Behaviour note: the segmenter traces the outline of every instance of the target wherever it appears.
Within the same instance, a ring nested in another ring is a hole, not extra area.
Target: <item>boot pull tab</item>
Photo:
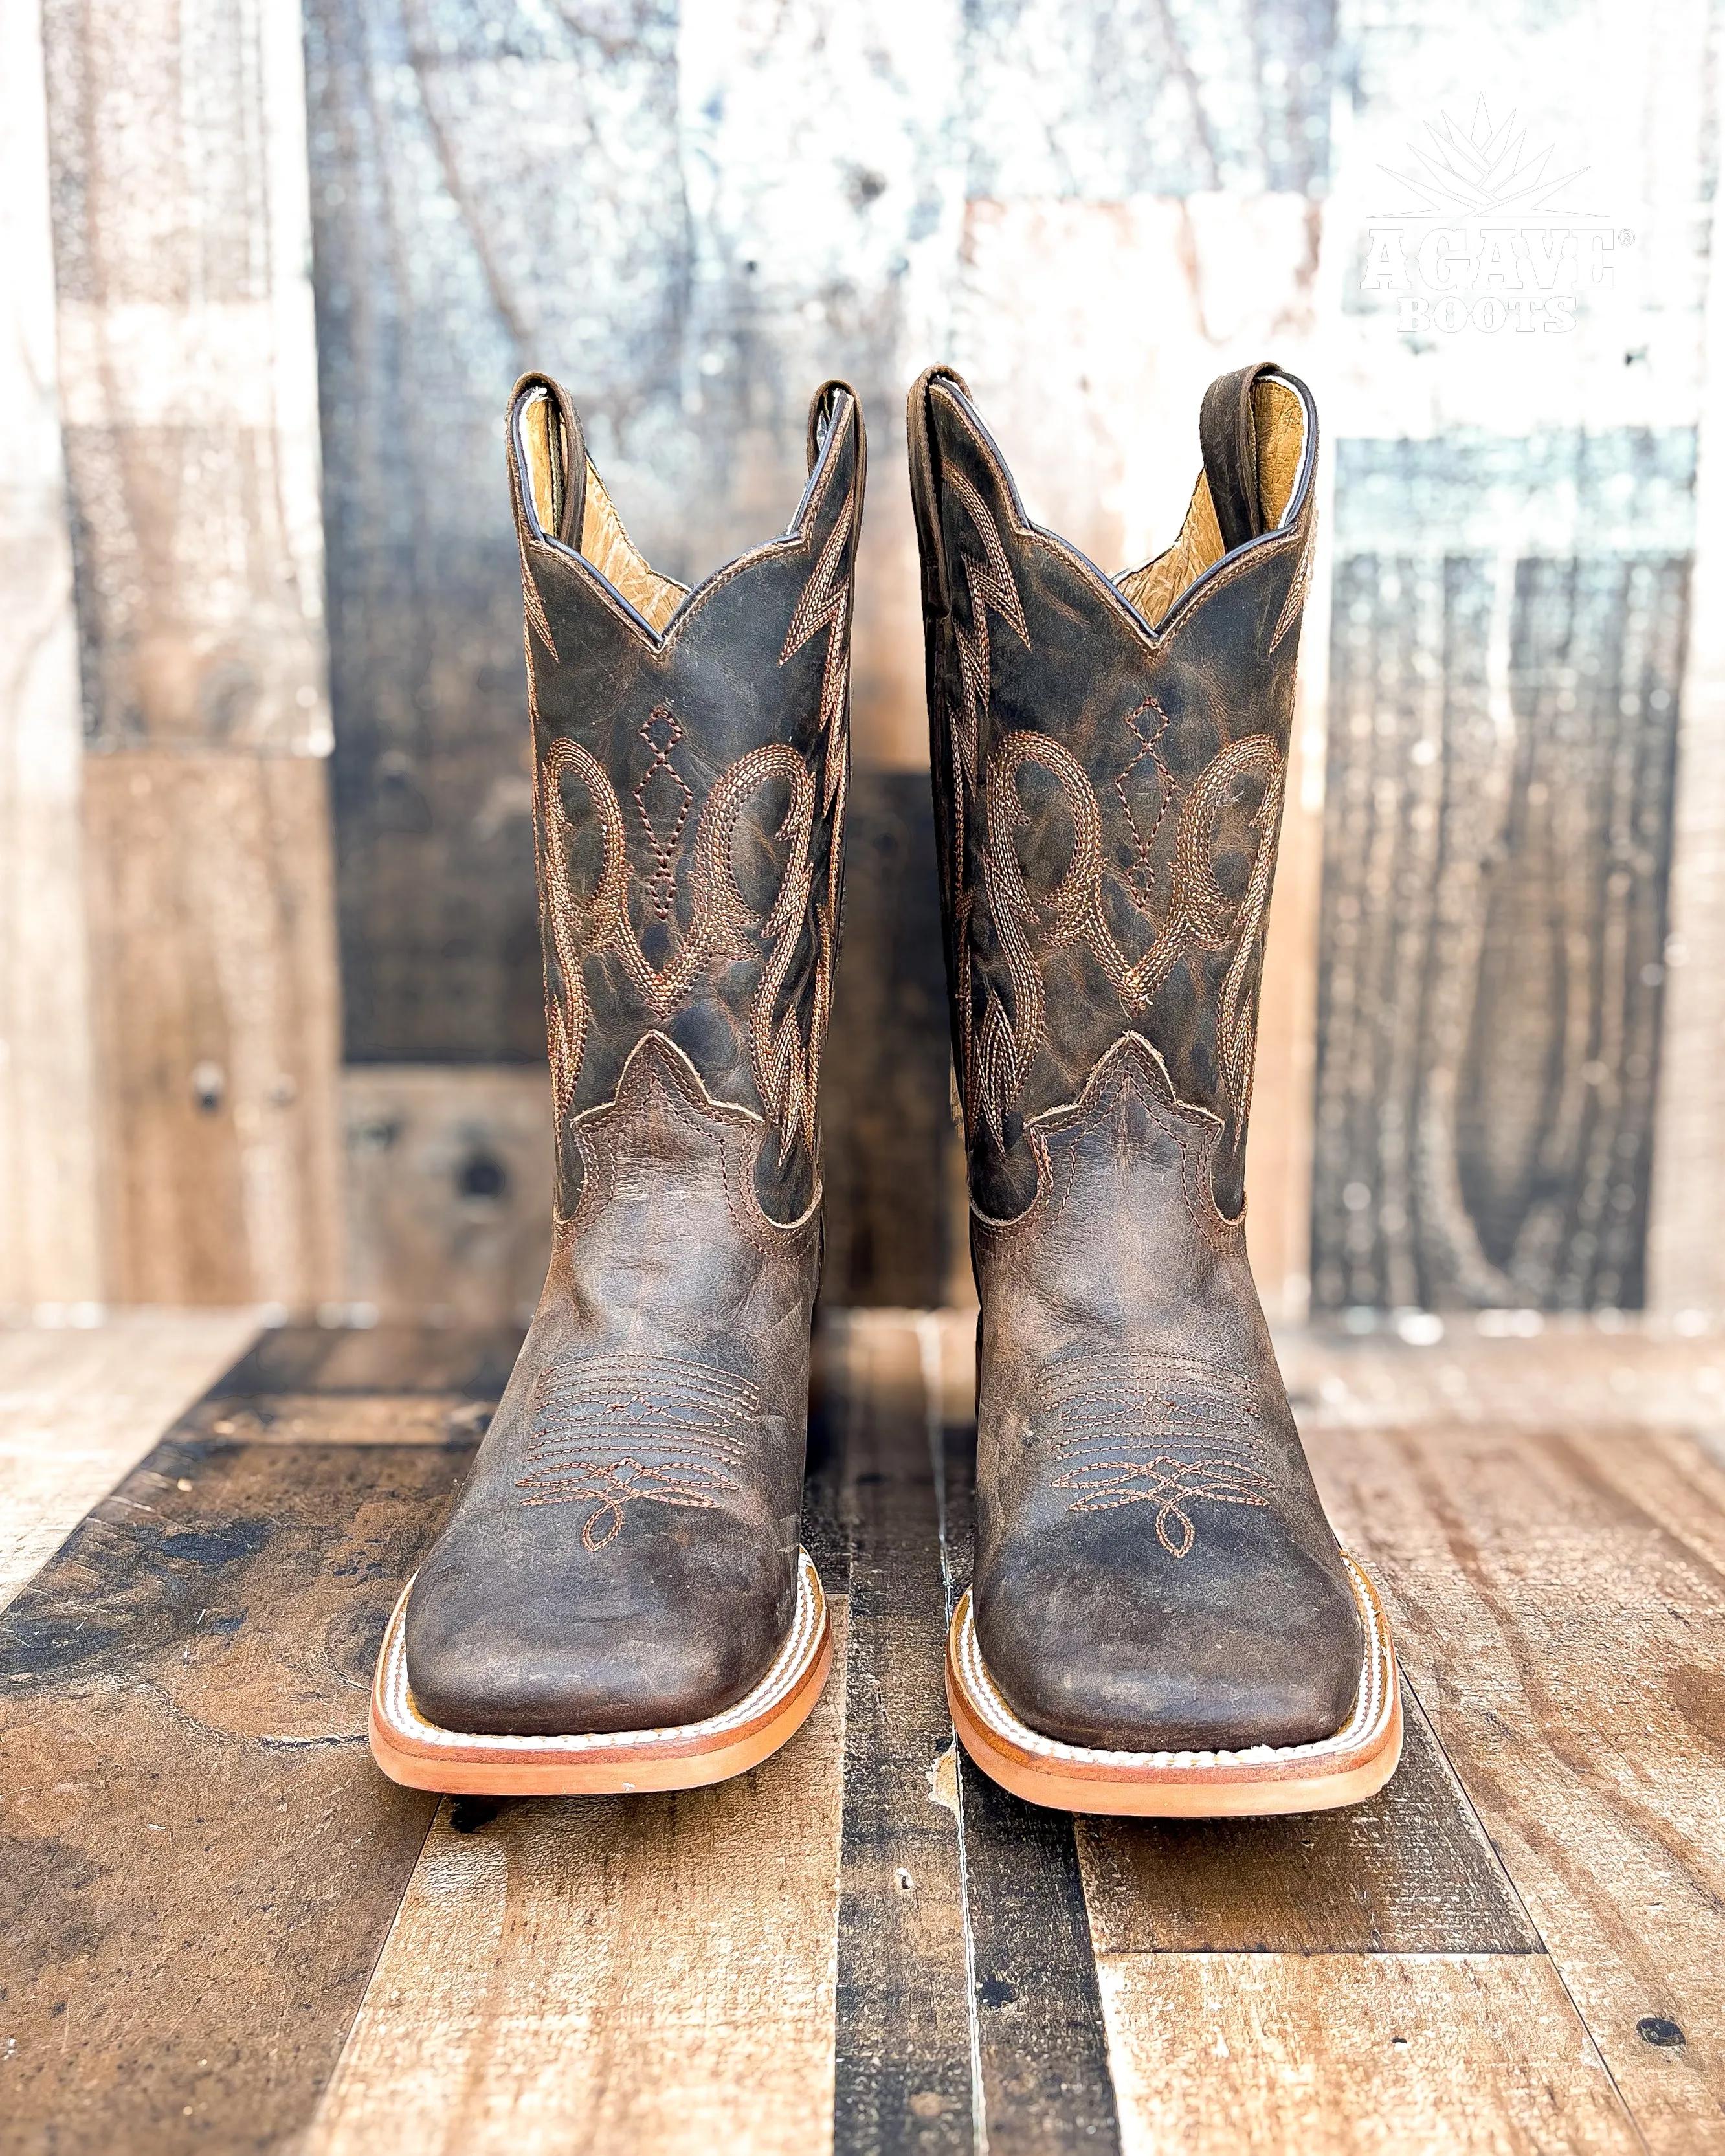
[[[1272,363],[1263,362],[1219,377],[1204,394],[1199,417],[1200,444],[1204,470],[1224,550],[1230,552],[1267,530],[1260,486],[1258,429],[1253,392],[1259,381],[1277,372]]]
[[[548,375],[531,372],[518,381],[511,402],[511,424],[519,459],[522,490],[543,535],[579,552],[584,519],[588,462],[580,419],[567,389]]]

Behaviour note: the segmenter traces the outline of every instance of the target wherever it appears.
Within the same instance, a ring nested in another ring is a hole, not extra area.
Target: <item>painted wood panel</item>
[[[44,1],[60,372],[72,508],[87,731],[93,745],[243,748],[322,754],[329,748],[312,309],[307,271],[304,85],[296,10],[247,0]]]
[[[1339,106],[1326,223],[1322,340],[1337,457],[1312,1231],[1315,1306],[1637,1306],[1644,1300],[1672,865],[1675,747],[1681,720],[1697,427],[1706,413],[1704,316],[1710,232],[1692,206],[1709,193],[1708,9],[1676,0],[1647,13],[1603,0],[1576,16],[1394,14],[1344,6],[1337,32],[1348,98]],[[1580,61],[1604,49],[1610,70]]]

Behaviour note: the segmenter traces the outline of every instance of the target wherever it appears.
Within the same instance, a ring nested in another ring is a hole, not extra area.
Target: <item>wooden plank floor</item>
[[[877,1312],[829,1321],[814,1407],[804,1526],[839,1626],[834,1680],[805,1732],[755,1773],[716,1789],[642,1799],[439,1804],[382,1782],[363,1745],[367,1676],[391,1600],[442,1518],[514,1354],[511,1333],[273,1332],[217,1379],[244,1337],[234,1321],[137,1320],[98,1334],[0,1334],[0,1514],[9,1548],[40,1565],[0,1615],[0,2148],[24,2152],[678,2151],[1725,2151],[1725,1343],[1577,1329],[1421,1347],[1300,1335],[1284,1344],[1290,1383],[1332,1515],[1384,1588],[1411,1685],[1404,1767],[1374,1802],[1343,1815],[1204,1826],[1067,1819],[1012,1800],[955,1757],[939,1682],[942,1625],[966,1580],[974,1496],[968,1317]]]

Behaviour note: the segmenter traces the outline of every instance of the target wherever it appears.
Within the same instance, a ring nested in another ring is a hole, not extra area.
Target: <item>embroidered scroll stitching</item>
[[[1139,1503],[1154,1505],[1157,1539],[1172,1558],[1183,1559],[1194,1547],[1198,1529],[1190,1508],[1197,1503],[1267,1507],[1273,1486],[1261,1428],[1258,1389],[1250,1379],[1183,1358],[1160,1356],[1128,1363],[1119,1372],[1081,1373],[1049,1396],[1055,1426],[1063,1433],[1050,1450],[1070,1465],[1053,1480],[1055,1487],[1075,1492],[1068,1509],[1073,1512],[1107,1511]]]
[[[651,752],[651,760],[634,791],[640,824],[654,855],[655,868],[647,882],[655,914],[664,921],[670,920],[676,860],[685,825],[695,803],[694,793],[670,760],[670,751],[683,740],[682,728],[667,706],[662,703],[655,708],[639,730],[639,736]],[[649,801],[649,791],[662,779],[657,795],[662,805],[672,810],[670,828],[661,832]]]
[[[1250,735],[1225,747],[1194,778],[1178,803],[1171,886],[1162,920],[1141,957],[1129,959],[1110,927],[1102,896],[1103,834],[1101,809],[1086,771],[1072,753],[1046,736],[1027,731],[1006,735],[990,757],[981,803],[983,882],[1011,987],[1013,1012],[991,988],[976,1044],[966,1106],[981,1116],[997,1142],[1044,1038],[1046,1001],[1032,937],[1051,947],[1081,942],[1111,981],[1128,1016],[1147,1008],[1183,959],[1197,951],[1234,951],[1219,998],[1219,1044],[1223,1085],[1243,1112],[1249,1100],[1255,1040],[1248,983],[1268,908],[1284,780],[1283,757],[1270,735]],[[1018,773],[1029,764],[1055,779],[1073,825],[1072,850],[1066,870],[1051,892],[1032,898],[1019,866],[1015,834],[1029,822],[1017,790]],[[1214,873],[1216,824],[1242,782],[1255,776],[1265,789],[1250,826],[1258,837],[1246,889],[1230,899]],[[1148,908],[1134,906],[1148,927]]]
[[[588,1504],[581,1537],[588,1551],[602,1550],[622,1531],[628,1505],[644,1500],[696,1509],[714,1509],[740,1485],[737,1473],[747,1460],[744,1434],[759,1413],[759,1393],[749,1382],[709,1367],[666,1359],[622,1357],[540,1368],[529,1394],[530,1433],[516,1485],[522,1505]]]
[[[1134,860],[1127,876],[1141,911],[1147,911],[1154,897],[1154,845],[1176,795],[1176,783],[1158,746],[1169,721],[1153,698],[1147,697],[1129,717],[1128,723],[1140,747],[1115,775],[1115,789],[1132,834]],[[1158,813],[1147,833],[1141,827],[1127,790],[1129,779],[1147,760],[1153,764],[1161,788]],[[1156,724],[1146,732],[1147,715],[1154,713]]]
[[[1271,639],[1269,650],[1272,654],[1291,628],[1301,618],[1312,564],[1316,542],[1317,516],[1315,510],[1308,512],[1307,536],[1291,580],[1289,590]]]
[[[582,967],[586,957],[611,951],[655,1022],[666,1023],[703,975],[729,960],[758,961],[762,966],[749,1045],[757,1089],[779,1134],[781,1163],[799,1130],[814,1143],[814,1071],[793,1007],[775,1027],[769,1014],[789,976],[812,886],[816,788],[803,758],[783,743],[759,746],[721,773],[695,822],[688,926],[680,929],[668,907],[669,951],[659,968],[648,961],[630,919],[625,825],[615,791],[596,759],[573,741],[559,737],[542,760],[539,813],[556,981],[552,1002],[551,1044],[556,1102],[560,1117],[572,1108],[589,1015]],[[788,860],[776,897],[764,916],[752,908],[737,885],[732,865],[732,844],[744,812],[773,780],[785,783],[790,800],[775,836],[787,845]],[[600,834],[601,866],[590,897],[578,901],[572,887],[568,860],[576,830],[564,803],[564,782],[577,780]]]
[[[849,774],[848,702],[850,678],[850,635],[856,482],[855,479],[796,607],[779,656],[782,666],[824,628],[827,634],[818,724],[824,756],[822,809],[828,820],[826,875],[823,893],[814,906],[814,955],[810,1014],[806,1040],[793,1010],[787,1010],[775,1029],[771,1016],[783,982],[763,974],[756,1006],[754,1033],[765,1040],[762,1065],[782,1103],[781,1165],[788,1152],[787,1131],[800,1125],[812,1148],[816,1142],[820,1058],[830,1014],[832,981],[837,955]],[[794,938],[784,957],[788,967]]]
[[[827,635],[817,731],[822,762],[819,780],[803,756],[783,742],[758,746],[721,773],[701,803],[675,760],[685,732],[668,703],[659,703],[638,730],[649,760],[633,793],[636,814],[651,860],[640,887],[666,938],[658,966],[649,960],[631,918],[628,827],[614,786],[597,758],[567,736],[553,739],[541,761],[535,799],[548,929],[547,1013],[556,1106],[560,1118],[572,1110],[591,1014],[582,967],[588,957],[612,952],[655,1023],[665,1024],[702,980],[728,963],[754,963],[760,968],[748,1025],[751,1066],[757,1091],[777,1135],[781,1168],[800,1137],[814,1152],[818,1143],[819,1075],[836,957],[849,756],[846,726],[854,484],[793,611],[780,664],[824,629]],[[778,891],[762,912],[745,898],[733,869],[733,846],[747,813],[768,784],[783,784],[788,804],[773,837],[786,850]],[[578,824],[597,829],[601,860],[590,893],[577,895],[570,863]],[[814,945],[809,994],[797,995],[794,975],[806,923]],[[678,920],[678,875],[687,852],[687,922]],[[814,890],[823,838],[826,852],[819,897]],[[572,814],[568,790],[580,797]]]
[[[959,1024],[959,1060],[964,1075],[964,1111],[968,1126],[1003,1097],[1003,1073],[1018,1070],[1010,1029],[990,1024],[992,1005],[979,1038],[974,1027],[971,979],[971,926],[975,896],[967,870],[968,836],[981,776],[978,766],[991,690],[991,654],[988,617],[991,607],[1029,650],[1032,646],[1021,601],[995,519],[979,490],[955,470],[947,480],[981,542],[984,560],[960,555],[971,611],[968,625],[953,620],[963,699],[956,710],[948,699],[947,720],[952,775],[950,891],[953,915],[952,946],[956,957],[955,999]],[[1017,954],[1009,952],[1016,990],[1025,987]],[[988,1117],[999,1137],[999,1115]]]

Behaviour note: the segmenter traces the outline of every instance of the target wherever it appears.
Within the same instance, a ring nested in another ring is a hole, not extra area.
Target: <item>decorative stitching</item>
[[[752,1172],[764,1119],[752,1110],[712,1098],[688,1056],[661,1032],[647,1033],[631,1051],[612,1099],[572,1116],[572,1131],[583,1163],[581,1192],[574,1213],[557,1223],[572,1238],[589,1214],[601,1210],[615,1192],[616,1137],[650,1112],[655,1101],[707,1146],[716,1141],[723,1193],[738,1230],[767,1250],[788,1249],[817,1234],[821,1190],[818,1175],[805,1212],[796,1220],[781,1224],[764,1214],[754,1188]]]
[[[669,1358],[623,1356],[540,1368],[530,1390],[530,1434],[516,1486],[523,1506],[591,1502],[581,1535],[584,1547],[596,1553],[617,1537],[629,1504],[644,1500],[696,1509],[716,1509],[725,1494],[741,1486],[732,1470],[745,1465],[748,1453],[738,1434],[759,1414],[759,1394],[755,1385],[729,1373]]]
[[[1312,564],[1316,541],[1317,517],[1315,510],[1307,516],[1304,543],[1290,583],[1289,589],[1270,642],[1269,651],[1272,654],[1301,615]]]
[[[696,797],[671,762],[669,752],[683,740],[683,730],[667,705],[656,706],[639,729],[639,737],[650,750],[652,757],[634,791],[641,825],[655,855],[655,870],[648,880],[654,911],[662,921],[670,921],[676,855]],[[647,801],[648,787],[661,772],[680,797],[670,832],[660,834]]]
[[[1158,746],[1168,723],[1168,716],[1153,697],[1147,697],[1127,721],[1141,747],[1115,776],[1115,788],[1132,835],[1136,863],[1127,878],[1142,912],[1153,901],[1155,878],[1153,848],[1176,794],[1176,783]],[[1162,788],[1157,816],[1147,834],[1142,830],[1133,812],[1127,788],[1127,778],[1147,758],[1153,761]],[[1146,713],[1154,711],[1158,723],[1147,736],[1141,725]]]
[[[1241,1256],[1245,1214],[1224,1217],[1214,1203],[1212,1158],[1224,1125],[1212,1110],[1179,1099],[1158,1051],[1139,1034],[1129,1030],[1111,1046],[1092,1069],[1077,1099],[1041,1112],[1024,1127],[1037,1167],[1036,1195],[1022,1213],[1004,1220],[987,1214],[972,1200],[970,1213],[978,1255],[1009,1247],[1012,1240],[1058,1218],[1070,1194],[1060,1181],[1063,1166],[1072,1180],[1073,1145],[1050,1142],[1069,1138],[1101,1112],[1107,1096],[1116,1088],[1131,1089],[1179,1149],[1183,1191],[1193,1224],[1221,1256]]]
[[[834,735],[847,704],[849,684],[850,578],[846,558],[854,527],[855,480],[794,609],[778,661],[781,666],[824,628],[827,632],[818,730],[824,735]],[[836,769],[829,755],[824,807],[830,812],[842,767]]]
[[[799,1132],[814,1147],[819,1057],[830,995],[831,934],[818,928],[814,1008],[808,1040],[793,1003],[774,1024],[773,1007],[790,974],[812,891],[816,783],[796,751],[779,742],[759,746],[727,768],[714,783],[696,822],[688,927],[680,934],[669,902],[660,916],[671,929],[670,951],[661,968],[648,962],[629,916],[626,835],[622,811],[605,770],[579,743],[559,736],[542,760],[538,811],[546,861],[550,938],[558,974],[549,1014],[556,1102],[560,1117],[572,1108],[589,1016],[582,968],[585,958],[610,950],[658,1024],[665,1024],[703,975],[732,959],[762,962],[750,1027],[751,1061],[758,1091],[778,1135],[781,1166]],[[745,810],[766,784],[784,782],[791,797],[777,834],[788,855],[778,891],[764,916],[753,910],[737,883],[732,861],[733,839]],[[572,774],[579,783],[603,840],[601,870],[590,899],[577,902],[567,865],[575,829],[563,802],[562,781]],[[675,871],[675,850],[659,840],[656,854],[669,893]],[[648,731],[642,733],[659,756],[665,747]],[[680,842],[689,816],[685,812],[675,829]]]
[[[1021,601],[995,519],[982,494],[962,473],[948,472],[949,488],[968,516],[983,547],[984,564],[961,554],[972,617],[968,628],[952,618],[961,675],[962,706],[956,711],[948,698],[947,718],[953,772],[951,888],[955,916],[952,942],[957,957],[956,995],[968,1124],[979,1113],[1004,1112],[1003,1070],[1014,1072],[1010,1088],[1020,1082],[1010,1028],[985,1027],[980,1047],[974,1036],[972,1006],[969,929],[974,897],[965,870],[968,802],[978,790],[983,731],[991,694],[991,654],[987,615],[991,604],[1029,651],[1031,643]],[[1020,971],[1014,971],[1014,987],[1023,986]]]
[[[1133,1015],[1151,1005],[1180,962],[1195,950],[1234,950],[1221,995],[1219,1034],[1223,1084],[1243,1113],[1249,1100],[1255,1034],[1246,983],[1268,909],[1284,781],[1284,760],[1271,736],[1255,733],[1227,745],[1193,781],[1178,806],[1171,886],[1163,917],[1143,956],[1129,961],[1109,926],[1103,902],[1102,816],[1088,774],[1070,752],[1045,735],[1024,730],[1006,736],[991,756],[981,800],[983,882],[1013,992],[1013,1016],[991,988],[967,1080],[967,1112],[979,1115],[997,1143],[1042,1043],[1046,1002],[1032,937],[1050,947],[1084,942],[1115,985],[1124,1012]],[[1051,893],[1032,900],[1019,867],[1015,834],[1028,821],[1017,791],[1018,773],[1028,763],[1049,773],[1060,790],[1074,829],[1067,868]],[[1237,901],[1223,891],[1214,871],[1214,827],[1240,781],[1255,774],[1265,788],[1250,826],[1259,836],[1247,888]]]
[[[1054,1457],[1071,1462],[1053,1486],[1076,1492],[1068,1509],[1073,1512],[1113,1510],[1137,1502],[1155,1505],[1157,1539],[1173,1558],[1183,1558],[1194,1548],[1197,1528],[1187,1507],[1197,1502],[1264,1507],[1274,1480],[1266,1469],[1266,1447],[1258,1421],[1260,1404],[1256,1385],[1249,1378],[1181,1356],[1130,1358],[1122,1367],[1051,1373],[1044,1404],[1065,1435],[1049,1448]]]

